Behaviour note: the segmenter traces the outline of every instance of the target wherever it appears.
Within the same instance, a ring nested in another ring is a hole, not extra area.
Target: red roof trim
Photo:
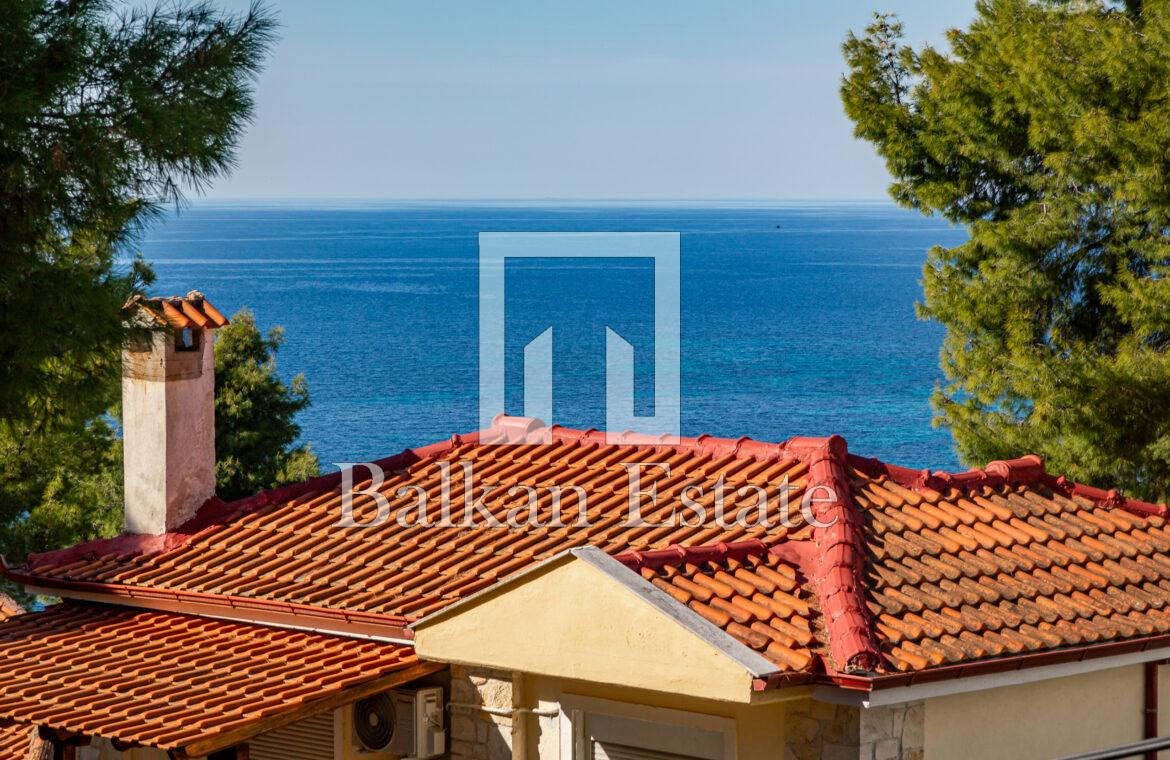
[[[264,624],[322,630],[334,633],[403,640],[412,638],[405,618],[377,613],[348,611],[259,598],[231,596],[175,589],[161,589],[86,581],[65,581],[17,572],[8,567],[0,557],[0,573],[13,582],[37,589],[75,592],[61,596],[155,610],[168,611]]]
[[[804,493],[815,518],[812,540],[816,550],[809,554],[808,572],[820,598],[828,638],[827,646],[837,670],[848,673],[873,671],[880,665],[881,657],[866,599],[865,566],[866,548],[861,517],[854,504],[845,467],[848,454],[846,440],[838,435],[827,438],[797,438],[789,441],[788,448],[799,453],[809,468],[809,480]]]
[[[1099,506],[1124,509],[1139,515],[1170,516],[1170,511],[1165,504],[1157,504],[1124,497],[1115,490],[1106,490],[1075,482],[1065,477],[1057,477],[1047,473],[1042,459],[1033,453],[1016,459],[992,461],[982,468],[959,473],[913,469],[885,463],[877,459],[849,455],[849,463],[871,476],[885,476],[902,486],[917,491],[928,489],[944,494],[953,488],[964,492],[984,487],[1025,486],[1041,484],[1068,497],[1079,496]]]
[[[946,680],[1076,662],[1170,647],[1170,633],[1063,649],[1027,653],[1008,657],[976,661],[961,664],[930,667],[922,670],[878,676],[848,675],[824,675],[818,680],[848,689],[869,691],[899,687],[904,687]]]

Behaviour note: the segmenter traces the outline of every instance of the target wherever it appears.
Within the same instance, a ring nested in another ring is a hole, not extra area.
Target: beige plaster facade
[[[925,755],[932,760],[960,760],[987,757],[1054,758],[1141,741],[1143,722],[1143,665],[1134,665],[988,690],[927,699],[925,714]],[[1164,706],[1160,718],[1160,732],[1170,732],[1170,690],[1163,681],[1159,702]]]
[[[619,566],[615,573],[608,573],[567,553],[509,583],[493,588],[415,627],[415,648],[422,659],[543,675],[716,700],[749,702],[757,698],[752,689],[753,674],[735,659],[736,651],[721,651],[704,638],[702,625],[690,629],[622,583],[623,575],[643,584],[639,577]],[[749,649],[735,644],[764,668],[776,669]],[[706,623],[713,635],[723,633]]]
[[[614,734],[626,736],[639,721],[643,728],[639,746],[676,754],[670,738],[681,733],[691,738],[683,746],[714,748],[726,736],[722,749],[689,754],[698,758],[811,760],[827,758],[864,760],[998,758],[1054,758],[1138,741],[1142,738],[1143,664],[1103,661],[1074,666],[1086,672],[1042,668],[999,676],[957,680],[875,694],[872,700],[832,689],[813,700],[809,688],[753,692],[750,675],[734,652],[719,651],[704,633],[649,602],[601,561],[581,561],[592,556],[567,554],[416,625],[415,644],[422,658],[455,663],[452,673],[452,760],[493,760],[533,758],[588,759],[591,726],[615,725]],[[1162,705],[1170,705],[1170,685],[1162,683]],[[1162,731],[1170,734],[1170,715],[1161,716]]]

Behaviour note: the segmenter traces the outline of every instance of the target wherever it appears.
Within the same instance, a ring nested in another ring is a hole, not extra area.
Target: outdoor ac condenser
[[[344,754],[346,760],[386,760],[399,759],[422,760],[443,754],[445,747],[443,692],[439,686],[415,689],[393,690],[362,699],[345,709],[343,717],[344,733],[348,745]]]

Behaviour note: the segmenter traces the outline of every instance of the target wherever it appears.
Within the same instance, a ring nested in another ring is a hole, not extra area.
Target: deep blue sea
[[[165,295],[199,289],[223,312],[252,308],[262,326],[283,325],[286,341],[278,356],[283,375],[305,374],[314,403],[300,418],[304,434],[324,463],[373,459],[478,428],[478,233],[494,231],[668,231],[681,233],[682,432],[778,441],[796,435],[842,434],[853,452],[916,467],[957,468],[949,433],[931,426],[930,392],[937,381],[941,327],[915,319],[922,264],[929,246],[961,243],[966,231],[885,204],[521,203],[213,203],[205,200],[155,223],[139,246],[158,274],[154,290]],[[522,412],[522,347],[549,326],[554,327],[554,422],[575,427],[604,427],[604,328],[609,325],[636,347],[635,412],[653,411],[653,262],[644,259],[590,260],[539,259],[510,262],[507,267],[508,412]]]

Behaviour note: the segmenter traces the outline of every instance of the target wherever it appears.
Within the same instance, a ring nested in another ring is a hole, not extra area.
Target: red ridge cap
[[[1046,474],[1043,459],[1035,454],[1028,454],[1015,459],[992,461],[985,466],[984,471],[1000,477],[1010,484],[1015,485],[1031,485],[1037,482]]]
[[[480,434],[483,442],[507,442],[518,434],[529,436],[528,440],[584,444],[665,447],[709,455],[715,458],[731,455],[745,458],[750,457],[760,461],[782,459],[786,454],[786,443],[765,442],[743,437],[733,439],[702,435],[695,437],[678,437],[667,434],[656,435],[627,431],[612,434],[593,428],[582,430],[555,425],[549,426],[537,418],[503,415],[494,417],[492,428]]]
[[[1120,508],[1142,516],[1152,515],[1166,518],[1170,512],[1166,504],[1152,503],[1136,499],[1124,497],[1115,489],[1107,490],[1071,481],[1061,476],[1053,481],[1056,487],[1065,491],[1066,495],[1077,496],[1087,499],[1102,507]]]
[[[828,438],[794,438],[788,442],[787,448],[808,464],[809,478],[805,492],[814,517],[812,540],[815,548],[808,556],[809,574],[820,598],[826,629],[828,650],[836,670],[846,673],[871,672],[877,670],[881,657],[867,603],[864,575],[866,548],[861,516],[853,503],[845,464],[848,458],[847,444],[844,438],[835,435]]]
[[[886,463],[874,458],[863,458],[849,454],[849,463],[867,474],[876,477],[884,476],[904,487],[919,491],[927,488],[943,494],[953,488],[963,492],[985,487],[1020,486],[1043,485],[1068,497],[1079,496],[1101,507],[1122,509],[1138,515],[1168,517],[1170,512],[1166,504],[1157,504],[1122,496],[1116,489],[1107,490],[1075,482],[1063,476],[1057,477],[1046,472],[1042,458],[1033,453],[1015,459],[992,461],[984,467],[958,473],[912,469]]]

